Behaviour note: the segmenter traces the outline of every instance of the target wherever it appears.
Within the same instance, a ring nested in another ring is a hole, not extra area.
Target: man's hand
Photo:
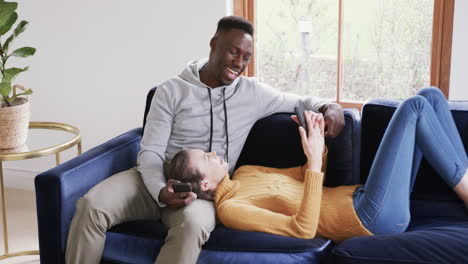
[[[318,110],[323,114],[325,122],[325,137],[334,138],[339,135],[345,124],[343,110],[341,106],[337,104],[333,103],[327,103]]]
[[[176,181],[171,179],[167,181],[166,186],[162,189],[161,190],[159,194],[159,200],[166,205],[171,208],[178,208],[189,205],[191,203],[197,198],[196,194],[192,192],[189,192],[175,193],[172,186]]]

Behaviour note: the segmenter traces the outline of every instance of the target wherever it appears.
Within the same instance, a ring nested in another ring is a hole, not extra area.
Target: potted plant
[[[24,58],[34,55],[36,49],[31,47],[22,47],[14,50],[11,48],[14,41],[26,28],[29,22],[25,21],[20,21],[6,39],[2,38],[12,29],[18,18],[16,2],[7,2],[0,0],[0,149],[13,148],[24,144],[27,137],[29,121],[29,102],[27,96],[32,93],[32,89],[24,89],[18,94],[16,88],[23,88],[20,85],[11,85],[15,78],[22,72],[28,70],[28,67],[21,68],[13,67],[8,68],[7,63],[13,57],[19,57]]]

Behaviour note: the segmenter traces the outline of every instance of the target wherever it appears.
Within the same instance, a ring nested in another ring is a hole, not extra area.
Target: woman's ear
[[[200,187],[201,191],[203,191],[204,192],[209,190],[209,185],[207,180],[205,179],[203,179],[200,183]]]

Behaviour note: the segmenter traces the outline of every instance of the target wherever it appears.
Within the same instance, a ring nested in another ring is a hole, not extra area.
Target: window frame
[[[434,12],[432,34],[431,61],[430,78],[430,85],[439,87],[448,99],[449,93],[451,58],[453,27],[454,5],[454,0],[434,0]],[[339,0],[338,33],[338,51],[336,99],[335,101],[344,107],[352,107],[360,109],[364,103],[360,102],[342,101],[343,77],[342,79],[343,69],[343,56],[342,52],[343,36],[343,4],[344,0]],[[256,0],[233,0],[233,7],[234,15],[244,17],[250,21],[255,27],[256,17],[255,13],[256,5]],[[253,56],[245,72],[246,76],[255,76],[255,56]],[[255,50],[255,44],[253,48]]]

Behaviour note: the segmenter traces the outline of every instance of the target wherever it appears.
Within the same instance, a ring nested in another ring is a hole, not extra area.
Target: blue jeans
[[[398,107],[392,118],[380,144],[365,185],[357,189],[354,194],[353,201],[355,210],[363,225],[371,232],[375,234],[383,234],[400,233],[405,231],[410,221],[410,195],[419,166],[423,155],[449,186],[453,187],[461,180],[468,166],[468,159],[459,134],[457,130],[444,95],[436,88],[426,88],[419,91],[417,95],[402,102]]]

